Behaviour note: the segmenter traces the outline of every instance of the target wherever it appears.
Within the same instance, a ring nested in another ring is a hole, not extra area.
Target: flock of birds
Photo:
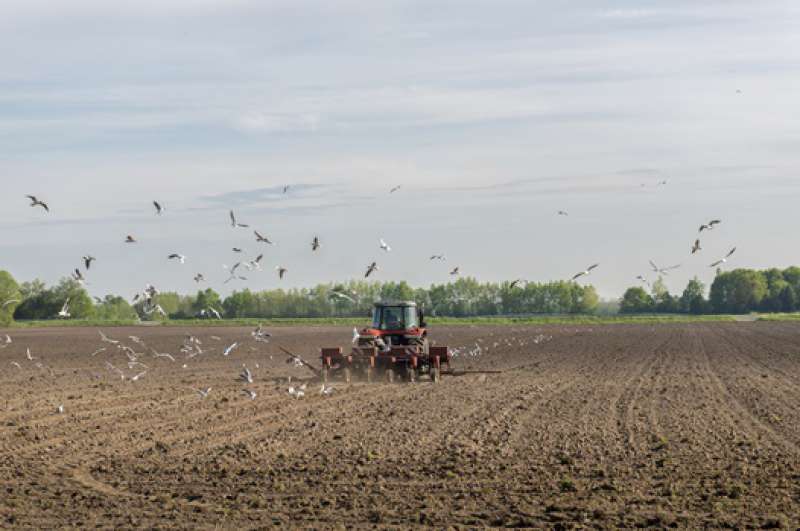
[[[240,260],[230,267],[222,265],[229,275],[223,284],[236,280],[248,280],[243,271],[262,270],[263,252],[250,260]],[[143,312],[148,315],[154,312],[163,314],[165,310],[153,301],[158,292],[150,285],[146,285],[144,292],[135,296],[133,302],[143,301]],[[87,254],[83,259],[85,273],[76,267],[71,275],[74,280],[83,285],[86,281],[86,275],[97,258]],[[680,268],[681,264],[663,267],[650,260],[651,271],[658,275],[668,275],[670,271]],[[235,229],[250,229],[250,225],[239,220],[234,211],[230,209],[229,214],[230,226]],[[51,209],[46,202],[33,195],[27,195],[31,207],[40,208],[49,213]],[[572,276],[569,280],[574,281],[590,275],[601,264],[595,263]],[[698,233],[710,232],[723,222],[719,219],[714,219],[700,225]],[[268,236],[258,230],[252,229],[256,243],[272,245],[275,244]],[[712,262],[709,267],[714,268],[726,263],[737,250],[734,246],[726,255]],[[356,302],[352,296],[342,291],[333,290],[329,295],[333,299]],[[380,271],[377,259],[367,265],[363,278],[368,278]],[[187,256],[179,252],[168,254],[167,259],[182,264],[186,264]],[[209,308],[202,311],[200,316],[222,319],[219,309]],[[690,255],[694,255],[702,251],[700,236],[690,245]],[[383,238],[378,239],[378,248],[385,253],[390,253],[393,247]],[[289,272],[289,268],[279,265],[274,267],[279,279],[284,279]],[[318,251],[322,245],[319,236],[314,236],[310,244],[312,253]],[[70,318],[69,301],[65,302],[63,309],[57,313],[59,318]],[[166,210],[160,201],[153,201],[156,215],[161,216]],[[514,289],[529,282],[524,279],[516,279],[510,283],[510,288]],[[429,261],[446,261],[445,254],[432,254]],[[196,273],[192,279],[197,283],[205,282],[206,276],[202,273]],[[461,275],[461,266],[456,266],[449,270],[450,277]],[[134,244],[139,241],[129,233],[124,241],[129,244]],[[641,273],[635,278],[649,286],[651,282]],[[389,194],[394,194],[402,188],[398,185],[389,189]],[[558,209],[557,216],[569,216],[568,211]],[[232,247],[234,253],[244,253],[243,249],[239,247]],[[658,186],[667,185],[666,179],[658,182]],[[282,188],[285,195],[291,186],[287,185]]]

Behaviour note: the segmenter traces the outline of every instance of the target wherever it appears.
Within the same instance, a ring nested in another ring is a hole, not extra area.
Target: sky
[[[716,270],[707,266],[736,245],[737,251],[725,267],[783,267],[800,263],[800,251],[795,243],[799,201],[800,113],[800,4],[789,1],[473,1],[392,1],[144,0],[139,2],[6,0],[0,4],[0,49],[5,50],[0,77],[0,266],[21,282],[38,278],[52,284],[70,273],[87,253],[97,258],[87,278],[92,295],[132,294],[150,282],[163,291],[192,292],[199,272],[215,290],[288,288],[361,278],[369,262],[378,261],[377,280],[405,280],[417,287],[452,281],[452,267],[481,281],[566,279],[594,263],[601,264],[587,279],[604,298],[617,297],[641,275],[654,280],[648,261],[664,266],[682,264],[664,279],[678,294],[694,275],[710,285]],[[248,273],[248,280],[223,284],[226,265],[264,253],[264,271]],[[257,243],[250,230],[230,227],[228,210],[276,243]],[[723,223],[701,236],[702,252],[689,254],[700,224],[718,217]],[[26,193],[48,202],[51,213],[29,207]],[[184,265],[166,260],[173,251],[188,256]],[[166,206],[163,216],[155,216],[153,199]],[[317,254],[309,248],[314,235],[323,243]],[[289,270],[282,282],[273,269],[279,265]],[[390,253],[379,249],[380,237],[391,245]],[[429,261],[429,255],[442,253],[447,261]],[[137,237],[137,244],[122,243],[128,233]]]

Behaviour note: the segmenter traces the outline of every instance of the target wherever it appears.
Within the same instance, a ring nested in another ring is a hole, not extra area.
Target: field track
[[[776,322],[589,326],[439,327],[432,337],[459,349],[456,369],[503,369],[503,374],[445,377],[443,383],[335,385],[331,396],[319,396],[319,384],[309,380],[306,398],[290,398],[286,379],[308,380],[309,371],[286,364],[279,345],[312,359],[319,345],[348,345],[350,332],[340,327],[289,327],[272,329],[275,338],[267,345],[252,341],[249,328],[110,328],[105,333],[144,352],[127,337],[134,334],[158,351],[175,354],[176,362],[146,354],[139,359],[150,367],[140,381],[124,381],[106,367],[106,360],[127,371],[125,355],[111,344],[101,344],[96,328],[7,330],[15,342],[0,352],[0,527],[232,527],[507,526],[550,527],[681,526],[797,527],[800,523],[800,324]],[[206,353],[188,360],[178,352],[186,332],[198,336]],[[243,363],[254,372],[253,385],[235,381]],[[243,344],[227,358],[220,352],[234,340]],[[244,387],[257,391],[255,401],[241,393]],[[194,390],[212,387],[204,400]]]

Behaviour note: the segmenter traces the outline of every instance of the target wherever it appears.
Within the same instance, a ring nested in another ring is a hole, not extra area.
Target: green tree
[[[654,302],[653,297],[642,288],[643,287],[634,287],[628,288],[624,294],[620,302],[620,313],[648,313],[653,311],[654,307]]]
[[[710,299],[714,312],[739,314],[757,310],[768,292],[767,282],[764,275],[757,271],[745,269],[737,269],[732,271],[719,273],[712,284],[710,292]]]
[[[133,307],[123,298],[119,296],[107,295],[101,302],[95,306],[95,315],[96,319],[114,321],[133,320],[137,318],[137,314]]]
[[[211,288],[198,292],[192,305],[192,310],[195,315],[199,313],[204,309],[213,308],[219,311],[222,307],[220,295]]]
[[[705,286],[696,276],[689,281],[681,296],[679,306],[681,312],[697,315],[707,313],[710,309],[708,303],[705,298]]]
[[[9,326],[13,321],[14,314],[17,307],[20,303],[22,299],[22,294],[17,283],[11,274],[6,271],[0,271],[0,326]]]

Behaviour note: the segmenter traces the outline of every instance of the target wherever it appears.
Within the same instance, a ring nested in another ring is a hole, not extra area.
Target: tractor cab
[[[399,303],[376,303],[373,310],[372,328],[379,331],[406,331],[424,326],[422,322],[423,318],[422,312],[417,307],[416,303],[412,302],[401,302]]]

